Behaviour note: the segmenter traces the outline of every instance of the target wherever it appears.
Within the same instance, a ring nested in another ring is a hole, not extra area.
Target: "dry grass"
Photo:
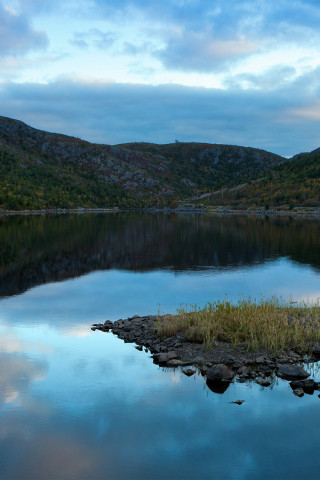
[[[176,315],[167,315],[163,317],[159,317],[157,326],[160,337],[167,337],[182,332],[187,340],[204,343],[209,346],[215,341],[225,341],[234,345],[245,344],[248,350],[265,350],[275,353],[279,353],[291,348],[301,352],[306,352],[315,344],[320,343],[320,305],[319,300],[314,304],[304,303],[296,304],[274,297],[268,300],[241,299],[235,305],[228,301],[209,303],[201,309],[196,306],[180,308]]]

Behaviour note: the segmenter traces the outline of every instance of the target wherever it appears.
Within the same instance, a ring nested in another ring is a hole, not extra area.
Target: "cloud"
[[[89,30],[85,32],[75,32],[70,42],[74,45],[80,48],[87,48],[91,46],[104,50],[107,49],[114,44],[115,38],[114,34],[110,32],[105,32],[99,29],[95,28]]]
[[[191,70],[201,72],[206,72],[218,69],[225,66],[228,61],[235,60],[251,54],[259,50],[258,46],[242,37],[223,40],[213,38],[209,33],[184,31],[175,35],[167,44],[165,48],[159,51],[158,56],[167,68],[182,70]]]
[[[251,55],[259,53],[263,57],[270,52],[278,52],[279,48],[285,50],[304,48],[312,56],[316,55],[319,36],[320,6],[314,2],[280,0],[276,3],[265,0],[239,0],[230,4],[221,0],[210,1],[206,0],[183,1],[179,0],[164,0],[163,2],[138,0],[134,2],[127,0],[114,1],[94,0],[90,3],[86,1],[81,2],[76,15],[91,16],[92,19],[104,19],[120,29],[125,25],[123,53],[134,55],[145,53],[145,46],[149,43],[151,48],[146,52],[162,62],[162,68],[178,71],[199,72],[219,72],[237,64]],[[89,42],[76,34],[73,43],[84,49]],[[290,64],[291,60],[282,53],[282,62]],[[137,45],[137,39],[141,36],[145,39]],[[96,48],[106,48],[100,46],[97,39]],[[110,38],[106,37],[106,41],[109,47]],[[126,37],[127,32],[131,39]]]
[[[70,41],[70,43],[77,47],[81,49],[87,48],[89,47],[89,43],[88,42],[85,38],[86,38],[86,35],[83,33],[79,32],[75,32],[73,35],[73,37]]]
[[[31,50],[45,48],[48,44],[48,39],[45,33],[39,30],[33,28],[28,18],[25,14],[16,12],[16,11],[8,7],[4,6],[0,2],[0,56],[14,56],[23,54]]]
[[[109,73],[118,81],[129,81],[153,83],[178,81],[184,75],[186,84],[218,85],[220,80],[213,75],[210,82],[209,74],[214,73],[218,75],[232,73],[247,75],[247,72],[264,70],[278,63],[302,70],[306,64],[314,66],[318,62],[320,7],[315,1],[281,0],[275,3],[265,0],[239,0],[229,3],[222,0],[165,0],[161,1],[129,0],[71,0],[67,2],[45,2],[38,0],[11,0],[12,10],[4,7],[0,0],[0,21],[3,25],[4,34],[0,36],[0,55],[21,55],[34,49],[47,47],[49,35],[51,55],[69,55],[70,60],[53,65],[45,62],[37,68],[6,68],[5,75],[9,78],[11,71],[13,76],[20,72],[20,79],[47,81],[56,74],[79,73],[86,68],[98,78]],[[242,82],[251,84],[254,79],[243,77]],[[54,25],[59,22],[59,35]]]
[[[319,69],[305,75],[274,89],[243,89],[236,85],[227,89],[216,89],[189,87],[178,85],[161,85],[157,86],[109,83],[60,79],[47,84],[3,83],[0,89],[0,99],[2,107],[2,115],[21,119],[37,128],[69,134],[95,142],[113,144],[135,141],[148,141],[158,143],[171,143],[176,138],[181,141],[194,141],[233,144],[262,148],[283,155],[292,155],[303,151],[316,149],[320,144],[318,117],[303,116],[296,113],[320,100]]]
[[[1,330],[0,343],[0,351],[7,353],[14,353],[25,352],[33,350],[39,353],[52,353],[52,349],[50,346],[42,344],[38,342],[24,341],[17,335],[17,333],[9,328],[3,323]]]
[[[123,15],[130,11],[154,19],[157,23],[162,20],[165,25],[169,22],[195,30],[200,29],[205,30],[208,25],[214,27],[215,34],[223,33],[229,36],[239,32],[260,32],[271,37],[275,31],[281,36],[289,34],[293,27],[304,27],[318,31],[320,15],[319,1],[315,0],[297,0],[293,2],[289,0],[280,0],[276,2],[270,2],[270,0],[238,0],[234,2],[225,2],[225,0],[195,0],[191,1],[173,0],[164,0],[160,2],[156,0],[135,0],[134,4],[131,0],[93,0],[96,14],[108,16],[117,12]]]
[[[126,363],[124,368],[116,354],[113,363],[104,370],[99,371],[99,381],[95,378],[95,389],[81,389],[83,382],[73,391],[64,387],[54,398],[45,389],[32,400],[36,408],[26,408],[21,415],[3,415],[1,427],[1,441],[2,477],[7,478],[112,478],[116,479],[167,478],[202,479],[217,478],[312,478],[317,450],[317,433],[320,423],[317,413],[317,398],[309,397],[299,403],[286,382],[280,380],[272,391],[263,391],[255,384],[248,385],[232,384],[223,396],[213,394],[204,387],[204,379],[196,375],[189,380],[179,371],[170,373],[133,357],[136,361]],[[240,413],[237,406],[228,403],[238,398],[244,398],[246,402]],[[303,462],[292,462],[292,456],[302,455]],[[295,434],[297,427],[301,430],[301,441],[297,442]],[[292,455],[285,455],[281,445],[289,448]],[[12,451],[19,462],[12,462]],[[154,435],[150,442],[150,431]],[[175,377],[170,382],[170,374]],[[270,463],[270,454],[274,460]]]
[[[291,85],[297,77],[297,70],[292,66],[276,65],[268,69],[260,74],[244,73],[226,76],[226,77],[223,83],[224,87],[231,89],[240,89],[265,90],[278,90]]]
[[[292,115],[298,119],[302,118],[303,119],[319,122],[320,122],[320,100],[317,101],[317,102],[306,106],[301,108],[294,109],[288,110],[288,114]]]
[[[26,357],[22,355],[11,355],[0,353],[0,405],[3,403],[10,403],[26,392],[31,386],[34,381],[42,380],[46,375],[47,367],[44,363],[40,362],[31,361]]]

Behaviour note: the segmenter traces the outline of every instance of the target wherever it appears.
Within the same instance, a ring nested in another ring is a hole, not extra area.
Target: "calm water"
[[[140,352],[110,334],[90,331],[91,323],[133,315],[175,311],[181,303],[204,305],[208,300],[277,294],[292,299],[320,298],[320,222],[235,218],[217,218],[206,216],[157,216],[132,214],[54,217],[18,217],[0,218],[0,479],[288,479],[316,479],[320,466],[318,451],[318,434],[320,427],[320,400],[316,394],[299,398],[293,395],[287,382],[279,380],[271,389],[263,389],[255,384],[232,384],[222,396],[211,392],[200,375],[188,378],[178,370],[167,370],[154,365],[146,352]],[[228,403],[238,399],[246,400],[242,407]]]

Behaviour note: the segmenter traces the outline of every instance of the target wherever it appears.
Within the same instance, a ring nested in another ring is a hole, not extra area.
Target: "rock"
[[[208,370],[208,367],[204,365],[203,364],[200,368],[201,375],[204,376],[205,376]]]
[[[293,390],[294,395],[299,396],[297,397],[302,397],[304,396],[304,392],[302,388],[297,388]]]
[[[304,379],[308,377],[310,375],[301,367],[296,365],[288,364],[283,364],[278,366],[277,375],[279,377],[287,380]]]
[[[234,369],[236,370],[244,366],[244,362],[234,361],[233,366]]]
[[[196,356],[195,358],[194,356],[192,363],[197,365],[201,365],[205,364],[205,362],[204,357],[200,356]],[[213,364],[209,365],[212,366],[212,365]]]
[[[135,347],[138,351],[142,351],[143,349],[144,348],[140,345]]]
[[[319,345],[314,348],[312,353],[314,357],[319,358],[320,358],[320,345]]]
[[[169,366],[174,367],[181,366],[185,366],[190,365],[190,362],[183,361],[179,359],[172,359],[168,361],[167,360],[166,365]]]
[[[91,329],[92,331],[96,331],[94,330],[98,329],[94,326],[92,326]]]
[[[296,360],[300,359],[300,355],[292,351],[290,351],[288,355],[290,357]],[[320,352],[319,350],[319,354],[320,356]]]
[[[262,378],[258,378],[255,383],[256,383],[264,387],[267,387],[271,385],[271,382],[269,380]]]
[[[259,364],[260,363],[265,363],[265,357],[263,356],[258,356],[255,360],[255,362]]]
[[[217,364],[208,369],[207,374],[206,373],[207,379],[211,382],[231,382],[234,376],[234,372],[229,369],[226,365],[222,364]]]
[[[249,376],[249,375],[251,371],[251,369],[247,366],[243,366],[241,367],[237,370],[237,374],[238,374],[245,377]]]
[[[283,364],[283,365],[287,364],[287,361],[289,361],[285,358],[279,358],[277,361],[279,366]]]
[[[235,360],[235,357],[233,355],[227,354],[226,356],[225,354],[224,361],[227,364],[233,364]]]
[[[302,388],[305,393],[309,394],[313,394],[314,390],[316,390],[317,384],[314,380],[310,379],[305,379],[307,380],[298,380],[290,382],[290,386],[293,390],[297,389]]]
[[[293,380],[293,381],[289,383],[289,384],[293,391],[296,388],[302,388],[303,382],[302,384],[302,380]]]
[[[153,357],[159,364],[167,363],[170,360],[177,358],[178,355],[174,351],[170,351],[165,353],[164,352],[159,354],[154,354]]]
[[[272,374],[272,369],[268,367],[265,367],[261,366],[258,368],[260,368],[259,372],[261,372],[266,376],[268,376]]]
[[[187,376],[191,376],[195,374],[195,370],[190,368],[186,368],[182,369],[182,372]]]
[[[243,402],[244,404],[245,400],[235,400],[237,401],[228,402],[232,404],[242,405]]]

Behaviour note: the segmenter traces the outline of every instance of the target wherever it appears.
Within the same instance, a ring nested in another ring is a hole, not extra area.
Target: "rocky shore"
[[[114,322],[107,320],[102,324],[93,324],[91,331],[99,330],[103,332],[111,332],[127,343],[135,343],[138,350],[145,350],[151,353],[154,363],[167,368],[181,368],[184,374],[191,376],[198,371],[206,378],[206,383],[211,390],[217,393],[223,393],[233,381],[243,382],[253,381],[265,388],[272,385],[277,377],[290,381],[290,385],[294,394],[301,397],[306,393],[311,394],[320,389],[320,383],[310,378],[310,374],[300,365],[320,361],[320,346],[314,346],[310,355],[304,355],[292,350],[286,352],[280,356],[276,357],[265,351],[253,352],[248,352],[245,345],[240,346],[236,348],[225,342],[216,342],[209,348],[201,344],[186,341],[181,333],[171,337],[163,338],[158,337],[157,327],[158,317],[154,316],[134,316],[126,319],[120,319]]]

